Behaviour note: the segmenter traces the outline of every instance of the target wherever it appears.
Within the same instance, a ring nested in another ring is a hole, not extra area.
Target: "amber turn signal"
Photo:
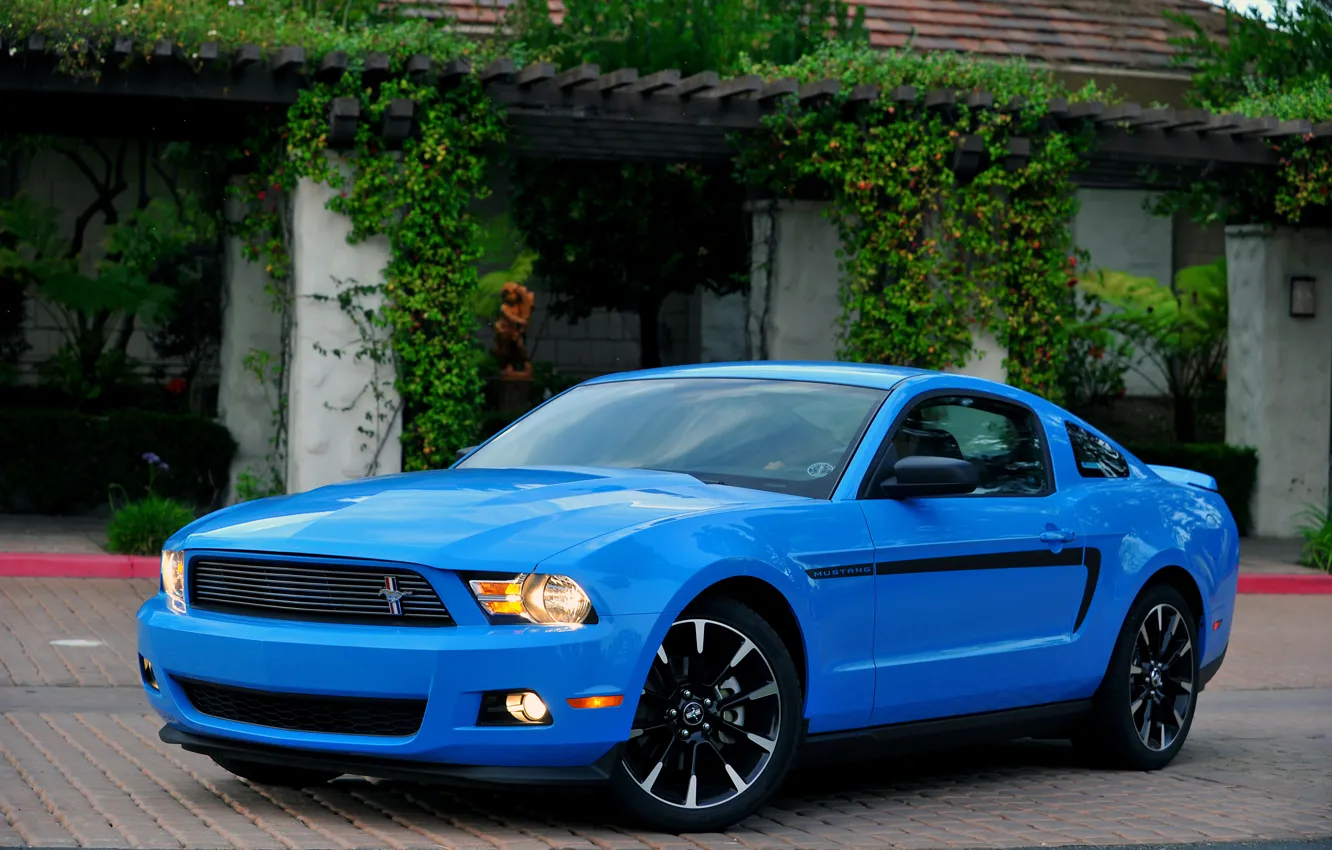
[[[572,708],[579,709],[588,709],[612,707],[617,707],[623,704],[624,695],[610,695],[608,696],[595,696],[579,698],[571,698],[566,701]]]

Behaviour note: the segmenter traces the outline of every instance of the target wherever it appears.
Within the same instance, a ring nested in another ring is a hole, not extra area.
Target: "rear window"
[[[1075,462],[1081,475],[1087,478],[1125,478],[1129,476],[1129,468],[1124,456],[1106,441],[1075,424],[1067,422],[1066,427],[1072,446]]]

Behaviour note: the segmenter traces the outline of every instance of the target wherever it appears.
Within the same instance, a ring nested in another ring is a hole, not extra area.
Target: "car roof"
[[[675,378],[741,378],[802,381],[857,386],[887,390],[909,377],[939,373],[913,368],[857,363],[806,361],[753,361],[676,366],[611,374],[591,379],[585,383],[591,384],[646,379]]]

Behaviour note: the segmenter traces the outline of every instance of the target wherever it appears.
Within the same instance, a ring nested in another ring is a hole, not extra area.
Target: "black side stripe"
[[[880,562],[876,566],[877,575],[892,575],[931,572],[1074,566],[1082,565],[1084,558],[1084,548],[1072,547],[1055,552],[1049,549],[1017,551]]]
[[[874,575],[874,564],[859,564],[858,565],[838,566],[807,568],[806,572],[809,578],[816,580],[870,576]]]
[[[1073,629],[1075,633],[1082,624],[1087,614],[1098,584],[1102,555],[1101,551],[1097,548],[1087,548],[1084,561],[1087,571],[1086,583],[1082,600]]]

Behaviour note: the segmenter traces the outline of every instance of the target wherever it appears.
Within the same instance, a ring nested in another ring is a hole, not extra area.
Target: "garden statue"
[[[500,379],[512,381],[530,381],[532,377],[532,366],[528,356],[525,337],[527,328],[534,305],[534,295],[529,289],[515,282],[508,282],[503,286],[500,316],[492,325],[496,343],[493,353],[501,368]]]

